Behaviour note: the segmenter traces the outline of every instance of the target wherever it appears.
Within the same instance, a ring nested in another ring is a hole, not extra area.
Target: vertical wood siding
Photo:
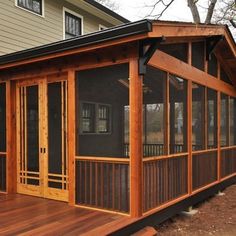
[[[0,56],[9,53],[30,48],[41,45],[58,41],[63,39],[63,6],[83,16],[84,22],[84,34],[96,31],[99,29],[99,24],[105,25],[110,28],[111,24],[81,9],[70,4],[65,1],[45,0],[45,17],[38,16],[15,6],[15,0],[0,0]]]
[[[112,163],[108,163],[92,161],[82,161],[76,160],[76,204],[83,206],[87,206],[116,211],[128,213],[129,211],[129,165],[125,164]]]
[[[210,152],[197,154],[193,154],[193,163],[192,167],[193,183],[193,190],[196,190],[201,187],[205,186],[214,182],[217,180],[217,151],[214,151]]]
[[[221,178],[223,178],[228,176],[236,172],[236,148],[232,148],[232,149],[221,150]]]
[[[143,211],[145,212],[149,210],[160,206],[167,202],[175,199],[186,194],[187,194],[187,156],[181,156],[181,157],[152,161],[148,162],[144,162],[143,179],[144,184],[143,199]]]

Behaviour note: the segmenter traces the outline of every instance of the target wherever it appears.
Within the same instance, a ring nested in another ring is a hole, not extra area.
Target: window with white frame
[[[43,14],[43,1],[45,0],[17,0],[16,3],[17,6],[21,8],[23,8],[34,13],[42,16]]]
[[[86,102],[82,102],[81,104],[80,121],[80,125],[81,125],[80,129],[80,133],[83,134],[106,134],[111,132],[111,124],[110,126],[111,120],[111,106],[106,104],[102,104]]]
[[[76,13],[64,8],[64,23],[63,21],[64,27],[64,39],[67,39],[79,36],[83,34],[83,28],[82,30],[83,24],[83,17]]]

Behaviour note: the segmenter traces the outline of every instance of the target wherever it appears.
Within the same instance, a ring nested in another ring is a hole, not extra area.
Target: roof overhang
[[[95,33],[88,34],[70,39],[57,42],[37,47],[0,56],[0,69],[12,67],[34,62],[39,61],[75,54],[84,51],[94,50],[95,49],[104,46],[107,42],[109,45],[129,42],[136,40],[140,40],[148,37],[148,33],[152,31],[152,23],[147,20],[139,21],[118,26],[106,29],[106,30],[94,32]]]
[[[96,32],[71,39],[45,45],[38,47],[1,56],[0,59],[0,69],[4,69],[31,63],[77,54],[82,52],[95,50],[100,48],[122,44],[137,41],[149,39],[154,40],[158,38],[165,38],[165,43],[172,42],[178,42],[182,40],[186,42],[194,40],[215,38],[215,36],[222,36],[223,40],[220,41],[215,49],[215,53],[220,54],[221,58],[220,58],[231,78],[236,82],[236,46],[233,38],[229,30],[226,26],[208,25],[200,24],[198,25],[190,23],[168,22],[156,21],[142,20],[135,22],[129,23],[114,27],[101,31]]]
[[[68,2],[86,11],[87,12],[92,12],[92,14],[114,25],[117,25],[125,23],[129,23],[130,21],[118,14],[104,6],[93,0],[65,0]]]

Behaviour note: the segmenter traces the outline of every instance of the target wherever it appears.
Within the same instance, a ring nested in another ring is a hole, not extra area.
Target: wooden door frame
[[[20,181],[20,159],[21,153],[20,149],[21,137],[23,130],[20,130],[20,126],[21,116],[20,110],[22,109],[20,106],[20,88],[32,86],[38,86],[38,103],[39,101],[38,111],[39,115],[41,113],[40,100],[41,95],[40,94],[41,89],[40,88],[40,84],[43,82],[40,80],[36,80],[38,81],[32,80],[34,81],[18,81],[16,84],[16,133],[17,131],[16,138],[16,143],[17,153],[16,157],[17,163],[17,193],[20,193],[29,195],[38,196],[38,197],[42,196],[42,185],[40,184],[42,180],[42,178],[40,170],[42,169],[41,164],[42,166],[42,153],[39,152],[39,184],[38,186],[25,184],[21,184]],[[39,133],[39,146],[41,145],[41,141],[40,132]],[[39,130],[41,130],[41,123],[39,119]]]
[[[48,171],[46,170],[48,161],[48,151],[45,153],[39,153],[39,189],[35,186],[31,185],[26,185],[20,184],[20,171],[19,167],[20,149],[20,129],[19,131],[20,123],[20,106],[19,102],[20,94],[20,87],[27,87],[31,86],[38,85],[39,90],[38,97],[39,106],[38,111],[40,115],[39,124],[39,150],[42,146],[48,150],[48,144],[47,139],[48,137],[47,120],[48,113],[46,104],[48,104],[48,96],[47,85],[51,83],[61,82],[66,81],[66,97],[68,93],[67,78],[64,77],[62,78],[59,77],[49,78],[45,76],[41,78],[32,80],[28,79],[19,81],[16,82],[16,123],[17,121],[16,130],[16,140],[17,154],[16,161],[17,165],[16,176],[16,192],[41,197],[62,201],[68,201],[69,195],[69,191],[67,190],[52,188],[48,188]],[[68,117],[68,98],[64,101],[67,102],[66,106],[67,110],[67,115]],[[67,180],[69,183],[69,176],[67,171]],[[68,137],[67,139],[67,149],[68,147]],[[68,118],[66,121],[68,126]],[[68,154],[67,159],[68,161]]]

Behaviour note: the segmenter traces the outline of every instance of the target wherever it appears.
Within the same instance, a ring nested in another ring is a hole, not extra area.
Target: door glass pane
[[[167,106],[165,97],[166,95],[166,87],[167,73],[154,67],[148,66],[146,75],[144,76],[143,85],[143,156],[146,157],[156,156],[160,156],[165,154],[165,131],[166,127],[165,122],[166,117],[165,116]]]
[[[6,87],[5,83],[1,83],[0,86],[0,152],[6,152]]]
[[[214,90],[208,88],[207,91],[207,148],[209,149],[216,148],[217,146],[217,92]]]
[[[229,145],[229,115],[228,96],[224,94],[221,94],[221,110],[220,129],[220,139],[221,147],[224,147]]]
[[[66,108],[65,103],[66,89],[65,82],[57,82],[48,84],[48,171],[49,179],[48,186],[54,188],[58,188],[60,189],[64,187],[63,182],[66,182],[64,177],[61,175],[66,175],[66,132]]]
[[[203,86],[193,83],[192,88],[192,150],[196,151],[197,150],[201,150],[205,149],[204,143],[205,137],[205,124],[204,120],[205,114],[205,89]]]
[[[27,153],[26,157],[27,159],[27,171],[34,172],[39,172],[39,117],[38,90],[38,86],[32,86],[26,88],[26,126],[27,130],[26,131],[27,149],[26,147]],[[39,185],[39,180],[33,179],[33,175],[31,180],[29,177],[27,184]]]
[[[174,75],[170,75],[169,84],[170,90],[169,94],[170,110],[170,145],[170,152],[171,154],[175,153],[186,152],[187,150],[187,81]]]

